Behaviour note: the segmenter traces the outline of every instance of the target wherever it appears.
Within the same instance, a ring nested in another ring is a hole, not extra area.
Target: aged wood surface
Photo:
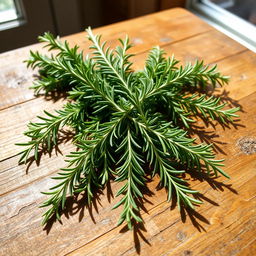
[[[0,158],[0,255],[135,255],[139,253],[143,255],[255,255],[256,201],[256,154],[245,154],[240,148],[242,139],[256,140],[255,124],[256,120],[256,55],[221,33],[215,30],[193,15],[182,9],[172,9],[166,11],[96,29],[96,33],[103,34],[105,40],[109,40],[111,45],[116,45],[118,37],[129,34],[135,46],[132,52],[138,54],[133,58],[135,69],[142,68],[148,49],[155,45],[161,45],[169,55],[173,54],[183,62],[203,59],[210,64],[217,63],[224,74],[231,76],[230,84],[217,90],[216,94],[220,95],[232,105],[241,107],[240,118],[236,125],[223,129],[220,125],[205,127],[203,123],[198,124],[203,127],[199,132],[194,134],[199,140],[215,144],[217,158],[225,158],[225,171],[231,175],[232,179],[218,178],[214,180],[203,180],[188,176],[191,186],[201,192],[201,199],[205,202],[193,212],[178,211],[177,207],[171,207],[166,201],[166,194],[164,190],[157,191],[155,188],[158,182],[157,178],[148,184],[149,189],[153,195],[146,195],[142,217],[146,223],[130,232],[124,227],[115,227],[121,209],[110,210],[117,200],[110,195],[115,193],[120,185],[115,184],[103,191],[89,210],[85,205],[82,198],[68,200],[69,204],[61,219],[63,223],[51,222],[44,228],[40,226],[41,216],[44,210],[37,207],[46,197],[39,191],[44,191],[56,182],[49,178],[65,164],[60,152],[53,152],[50,159],[47,154],[42,156],[40,164],[33,162],[29,167],[17,164],[19,148],[14,143],[24,141],[23,133],[29,120],[35,119],[45,109],[50,111],[60,108],[64,101],[60,99],[56,101],[41,97],[35,98],[28,88],[36,71],[27,70],[22,62],[28,55],[29,50],[42,49],[42,44],[35,45],[9,52],[0,55],[0,121],[0,141],[1,145]],[[84,32],[67,37],[71,44],[78,43],[84,50],[89,46]],[[64,154],[72,149],[68,135],[63,135],[63,144],[59,150]]]

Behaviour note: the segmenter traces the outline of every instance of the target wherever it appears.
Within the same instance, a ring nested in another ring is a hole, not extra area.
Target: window
[[[188,8],[198,15],[204,19],[209,23],[239,42],[244,45],[248,48],[256,52],[256,0],[188,0]]]
[[[98,0],[91,1],[69,0],[0,0],[0,52],[2,52],[10,50],[37,42],[37,37],[47,31],[60,36],[66,35],[84,30],[89,24],[93,26],[95,17],[97,18],[98,10],[95,8]]]
[[[22,2],[18,0],[0,0],[0,30],[3,30],[18,26],[24,23],[24,12],[22,9]]]
[[[0,23],[4,23],[4,22],[17,19],[17,13],[14,2],[13,0],[0,0]]]

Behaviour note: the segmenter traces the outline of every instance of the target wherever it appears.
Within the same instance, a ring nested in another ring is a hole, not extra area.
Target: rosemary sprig
[[[40,77],[32,87],[36,93],[43,92],[48,93],[55,90],[64,89],[68,91],[69,102],[61,109],[52,114],[45,111],[45,117],[39,117],[40,122],[30,123],[25,134],[30,140],[25,143],[17,144],[26,147],[21,153],[20,162],[26,162],[32,152],[37,160],[41,147],[49,150],[58,143],[59,130],[64,126],[70,126],[75,131],[74,142],[78,150],[67,155],[67,167],[62,169],[54,179],[61,180],[58,184],[45,193],[51,197],[40,206],[50,208],[44,213],[43,225],[55,214],[60,219],[60,210],[64,208],[67,195],[83,192],[87,194],[88,204],[92,200],[95,188],[104,187],[111,177],[123,184],[116,196],[124,195],[114,208],[124,205],[118,224],[127,222],[130,229],[134,223],[143,221],[139,215],[140,208],[137,202],[143,195],[143,189],[146,185],[146,174],[151,169],[151,176],[160,175],[160,184],[168,190],[168,201],[175,195],[179,206],[191,207],[202,202],[192,196],[198,192],[191,189],[181,176],[188,169],[195,168],[200,172],[206,171],[209,176],[221,174],[230,177],[221,169],[223,160],[216,160],[210,145],[202,144],[195,144],[195,139],[188,137],[186,130],[194,120],[191,116],[198,115],[224,123],[232,121],[237,115],[238,108],[227,109],[225,103],[220,104],[220,98],[209,97],[205,94],[190,94],[191,88],[204,89],[209,82],[214,88],[217,84],[224,85],[229,79],[218,72],[216,66],[210,67],[202,61],[177,67],[179,62],[174,57],[166,58],[164,51],[155,46],[150,52],[143,71],[132,71],[131,54],[126,52],[132,47],[127,36],[115,49],[106,48],[105,43],[88,28],[88,38],[92,43],[93,56],[84,56],[77,46],[71,48],[67,42],[62,42],[49,33],[39,37],[39,41],[45,42],[49,50],[57,51],[56,55],[45,56],[37,52],[31,52],[31,58],[27,61],[28,67],[39,68]],[[176,166],[185,166],[182,170]]]

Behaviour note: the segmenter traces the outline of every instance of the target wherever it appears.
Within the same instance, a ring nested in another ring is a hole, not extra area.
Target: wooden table
[[[224,169],[232,178],[228,180],[224,178],[203,181],[191,180],[192,187],[201,191],[204,204],[196,208],[196,212],[179,212],[177,208],[170,209],[170,203],[166,203],[166,191],[156,191],[157,178],[147,185],[155,195],[147,197],[148,202],[145,203],[146,212],[141,213],[146,224],[131,231],[115,226],[121,209],[110,210],[117,200],[111,198],[110,203],[106,195],[100,195],[98,201],[89,211],[83,203],[70,200],[70,205],[62,219],[62,224],[53,221],[44,228],[40,226],[41,216],[44,210],[37,207],[46,197],[39,192],[47,190],[55,182],[49,178],[66,164],[61,154],[50,156],[44,155],[38,166],[34,161],[29,167],[17,164],[19,148],[14,143],[26,141],[22,134],[29,120],[33,120],[45,109],[49,111],[60,108],[64,101],[60,99],[53,100],[41,97],[35,98],[32,91],[28,89],[33,79],[34,71],[27,70],[22,61],[28,58],[29,50],[41,49],[41,44],[31,46],[0,54],[0,79],[0,143],[1,147],[0,158],[0,255],[18,255],[134,255],[138,252],[142,255],[256,255],[255,239],[256,217],[255,211],[256,199],[256,156],[255,152],[256,136],[256,55],[185,10],[181,9],[172,9],[166,11],[96,29],[95,33],[103,34],[104,40],[109,40],[112,46],[117,45],[117,39],[128,33],[134,44],[133,53],[138,54],[134,58],[136,69],[142,68],[146,53],[152,46],[159,45],[182,61],[193,61],[199,58],[210,64],[217,63],[222,73],[232,76],[229,84],[216,92],[235,106],[241,105],[240,121],[229,129],[224,129],[219,125],[205,129],[206,133],[200,139],[216,144],[217,158],[224,157],[226,166]],[[88,44],[84,32],[66,37],[71,43],[75,43],[87,50]],[[67,141],[60,149],[64,155],[72,149],[71,143]],[[118,189],[118,185],[112,185],[113,193]]]

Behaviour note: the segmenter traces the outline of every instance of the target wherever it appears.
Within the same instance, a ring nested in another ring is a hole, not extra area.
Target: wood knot
[[[240,80],[246,80],[248,78],[246,74],[242,74],[240,77]]]
[[[188,250],[186,250],[183,252],[183,256],[192,256],[193,255],[192,251]]]
[[[1,74],[0,75],[0,86],[5,86],[9,88],[21,88],[23,87],[32,80],[34,80],[32,78],[33,74],[30,72],[25,70],[27,68],[21,65],[14,68],[9,68],[2,70]]]
[[[248,155],[256,153],[256,138],[252,137],[242,137],[244,138],[241,138],[237,141],[237,145],[243,153]]]
[[[183,242],[186,238],[186,234],[180,231],[179,231],[176,236],[177,240],[182,241]]]

